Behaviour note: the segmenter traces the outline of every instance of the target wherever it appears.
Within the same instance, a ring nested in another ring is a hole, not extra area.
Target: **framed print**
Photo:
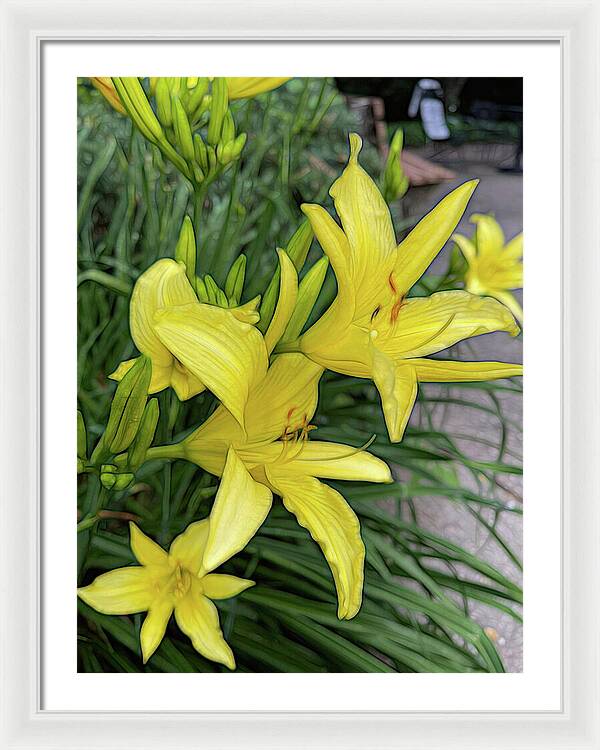
[[[593,1],[552,5],[497,3],[347,5],[177,3],[168,8],[134,2],[78,4],[3,4],[4,305],[4,591],[2,740],[5,747],[189,747],[201,740],[206,747],[460,747],[599,748],[598,692],[597,495],[594,466],[598,448],[597,219],[598,97],[598,6]]]

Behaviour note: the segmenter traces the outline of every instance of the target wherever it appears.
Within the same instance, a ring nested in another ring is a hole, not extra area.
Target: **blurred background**
[[[521,605],[522,513],[522,390],[518,381],[422,387],[404,441],[389,445],[376,391],[368,381],[324,375],[316,421],[319,437],[361,446],[377,435],[369,450],[389,462],[400,482],[387,488],[346,482],[337,485],[359,516],[368,560],[363,612],[349,624],[330,617],[334,600],[330,575],[312,540],[278,504],[247,550],[232,562],[231,571],[265,583],[222,608],[225,634],[235,650],[239,671],[501,671],[501,667],[469,620],[480,624],[509,671],[522,671]],[[357,131],[364,137],[361,164],[380,185],[393,132],[403,129],[402,168],[409,182],[407,193],[390,204],[398,241],[450,190],[470,178],[481,180],[457,231],[472,236],[471,214],[493,212],[509,240],[522,230],[522,79],[458,79],[349,78],[293,79],[275,91],[231,104],[238,131],[249,133],[243,156],[211,189],[202,210],[199,267],[222,284],[229,265],[243,252],[248,260],[243,302],[264,291],[277,265],[275,247],[285,246],[302,221],[301,202],[321,203],[335,216],[328,190],[348,160],[348,132]],[[172,257],[184,214],[194,212],[191,186],[132,128],[130,120],[114,111],[85,78],[78,82],[78,399],[92,446],[103,430],[115,384],[106,377],[121,361],[136,355],[128,329],[129,298],[134,281],[158,257]],[[132,562],[121,513],[135,517],[144,531],[166,545],[187,523],[208,513],[216,487],[214,478],[181,461],[167,467],[150,462],[142,467],[132,489],[111,495],[111,515],[78,535],[79,583],[87,583],[99,572]],[[80,605],[79,638],[81,671],[141,671],[135,655],[140,618],[109,618]],[[190,671],[219,669],[198,656],[174,628],[145,671]],[[178,438],[203,419],[209,406],[202,395],[179,410],[163,392],[157,442]],[[454,347],[457,358],[521,361],[523,340],[499,332]],[[445,277],[455,248],[449,241],[414,293],[428,293]],[[97,503],[97,481],[84,475],[79,478],[79,518]],[[328,307],[337,287],[329,271],[312,319]],[[368,625],[375,616],[385,619],[390,635]],[[313,242],[306,267],[322,255],[318,243]]]

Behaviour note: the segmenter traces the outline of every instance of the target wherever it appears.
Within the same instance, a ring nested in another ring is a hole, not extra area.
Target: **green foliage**
[[[276,246],[286,246],[298,268],[310,269],[322,256],[298,209],[303,200],[331,205],[327,192],[347,156],[347,133],[358,126],[330,82],[324,79],[294,79],[279,90],[230,105],[237,128],[249,136],[240,158],[200,197],[156,147],[144,139],[127,118],[115,113],[86,82],[79,83],[78,332],[78,455],[83,465],[110,420],[114,421],[113,454],[133,442],[135,479],[114,455],[103,469],[106,482],[85,471],[79,475],[78,581],[83,586],[101,572],[134,562],[128,543],[127,520],[134,519],[144,531],[165,546],[192,521],[208,515],[219,481],[188,462],[142,461],[153,434],[161,444],[179,439],[210,414],[216,403],[208,392],[189,401],[183,411],[173,393],[165,390],[152,399],[125,400],[120,406],[134,411],[141,426],[137,436],[120,432],[118,417],[110,414],[116,384],[107,377],[121,361],[136,356],[128,328],[129,293],[137,276],[159,257],[173,257],[176,248],[196,281],[219,304],[241,304],[264,292],[262,312],[271,315],[275,296],[267,291],[277,265]],[[334,587],[328,566],[310,536],[277,502],[263,527],[245,550],[226,565],[223,570],[256,580],[258,585],[232,600],[218,602],[224,632],[242,672],[502,672],[504,667],[491,640],[469,614],[473,602],[480,602],[519,619],[520,588],[478,556],[419,526],[414,499],[439,496],[463,504],[518,569],[519,561],[497,529],[501,514],[521,511],[498,498],[504,475],[521,472],[519,461],[507,448],[507,432],[518,428],[502,413],[502,393],[520,391],[514,382],[441,386],[420,395],[420,425],[411,427],[400,445],[388,442],[375,389],[367,381],[328,374],[323,378],[317,420],[319,437],[361,446],[376,434],[371,451],[402,471],[402,482],[384,486],[344,482],[343,493],[359,516],[367,554],[363,608],[353,621],[337,620]],[[146,667],[141,662],[139,642],[140,616],[112,617],[99,614],[79,600],[79,670],[93,672],[212,672],[226,669],[201,657],[173,626]],[[451,404],[485,414],[499,424],[494,460],[474,460],[463,437],[436,425],[436,411]],[[336,291],[333,276],[322,263],[303,286],[307,297],[318,295],[315,315],[324,310]],[[179,136],[187,142],[179,109],[158,112],[164,126],[180,118]],[[365,147],[365,166],[376,175],[382,170],[375,150]],[[198,250],[195,269],[190,268],[194,235]]]

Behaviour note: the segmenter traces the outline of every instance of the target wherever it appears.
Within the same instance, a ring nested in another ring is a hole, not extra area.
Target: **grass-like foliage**
[[[401,443],[392,444],[388,439],[377,392],[370,381],[327,373],[322,380],[316,421],[319,438],[362,447],[376,434],[369,451],[385,460],[401,479],[392,485],[343,482],[343,494],[359,517],[367,552],[362,611],[351,621],[338,621],[332,575],[316,544],[277,499],[267,520],[245,549],[221,570],[255,580],[257,585],[231,600],[218,602],[224,636],[234,651],[239,672],[501,672],[505,669],[494,644],[470,614],[473,601],[520,619],[521,589],[479,556],[420,526],[416,498],[445,498],[464,506],[486,536],[492,536],[517,572],[521,564],[497,528],[504,513],[521,513],[519,502],[505,503],[506,475],[521,473],[520,456],[510,451],[508,435],[521,429],[503,414],[505,392],[521,393],[518,380],[445,385],[421,389],[417,410]],[[86,81],[79,82],[78,151],[78,402],[85,421],[90,452],[104,431],[116,384],[107,377],[123,360],[136,356],[128,325],[130,293],[137,276],[159,258],[172,256],[185,214],[192,216],[198,235],[198,265],[221,286],[231,265],[242,252],[248,259],[242,303],[265,291],[277,265],[276,247],[284,247],[303,219],[299,206],[304,200],[331,207],[328,190],[347,157],[347,134],[358,125],[330,80],[296,79],[282,88],[232,105],[239,131],[249,133],[243,154],[199,202],[188,182],[133,127],[130,120],[114,111]],[[79,474],[78,585],[86,585],[102,572],[135,562],[129,546],[127,521],[133,518],[142,530],[165,547],[191,522],[209,515],[219,479],[186,462],[154,460],[143,464],[130,488],[119,492],[104,490],[95,474]],[[173,623],[151,661],[142,665],[139,640],[142,615],[106,616],[79,601],[79,670],[89,672],[211,672],[228,670],[202,657]],[[155,442],[162,445],[182,438],[213,411],[217,402],[207,390],[182,406],[170,389],[159,393],[160,416]],[[462,408],[467,426],[472,412],[482,413],[497,426],[496,440],[451,432],[443,418],[444,408]],[[323,312],[335,294],[335,280],[330,269],[311,319]],[[376,149],[366,144],[362,163],[374,176],[383,173]],[[398,234],[410,227],[397,202],[391,206]],[[308,261],[320,257],[322,251],[314,241]],[[435,287],[435,278],[424,276],[428,291]]]

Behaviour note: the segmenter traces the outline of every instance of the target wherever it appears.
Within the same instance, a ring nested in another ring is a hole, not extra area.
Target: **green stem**
[[[180,443],[169,445],[150,447],[146,453],[146,461],[157,459],[167,459],[172,460],[182,458],[184,458],[184,452]]]
[[[197,273],[201,266],[201,232],[203,220],[203,210],[207,192],[207,187],[206,182],[199,184],[194,184],[193,224],[196,243],[197,254],[196,259],[196,265]],[[208,268],[202,269],[206,272]]]
[[[296,353],[301,351],[300,344],[300,339],[298,338],[293,340],[284,342],[280,341],[275,348],[273,353],[276,354],[293,352]]]

